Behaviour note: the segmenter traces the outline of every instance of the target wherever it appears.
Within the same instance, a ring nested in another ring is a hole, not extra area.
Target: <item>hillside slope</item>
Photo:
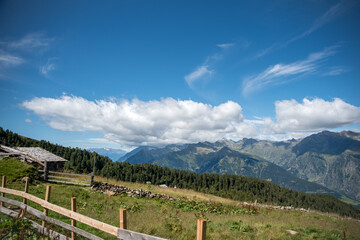
[[[308,182],[298,178],[280,167],[270,162],[255,156],[233,150],[227,147],[220,147],[210,143],[188,144],[184,149],[172,152],[163,153],[162,149],[153,149],[149,150],[143,149],[131,157],[126,160],[132,164],[143,162],[155,164],[161,166],[169,167],[171,169],[179,169],[192,171],[198,173],[234,174],[244,176],[258,178],[270,181],[284,187],[299,191],[315,193],[327,193],[339,197],[340,195],[335,192],[317,184]]]
[[[222,139],[214,143],[205,142],[196,144],[189,144],[182,149],[170,152],[168,151],[164,152],[161,148],[154,148],[150,151],[143,149],[126,160],[131,163],[136,163],[147,162],[169,167],[174,168],[184,169],[196,172],[208,172],[238,174],[264,179],[270,179],[274,182],[293,189],[312,192],[320,192],[325,189],[312,191],[305,188],[294,187],[299,180],[294,181],[293,177],[303,179],[302,184],[307,186],[311,183],[319,184],[327,189],[325,192],[336,192],[342,195],[341,198],[357,200],[357,202],[351,201],[355,205],[359,205],[360,197],[360,156],[360,134],[349,131],[345,131],[338,133],[325,131],[320,133],[312,135],[300,140],[293,139],[288,141],[277,142],[267,141],[261,141],[253,139],[244,139],[236,142],[231,140]],[[237,160],[228,158],[222,159],[214,153],[224,147],[239,152]],[[245,160],[244,154],[249,154],[252,159],[258,160],[257,162],[251,161],[240,161],[241,154]],[[275,167],[264,162],[264,160],[277,165],[286,170],[288,173],[280,170],[274,171]],[[263,168],[272,170],[266,172],[269,173],[265,176],[263,171],[258,171]],[[206,164],[210,160],[211,167]],[[278,178],[284,179],[286,181],[279,181]],[[213,156],[213,159],[208,160]],[[247,164],[251,165],[244,167]]]
[[[127,208],[128,224],[128,230],[169,239],[196,239],[196,221],[198,216],[206,217],[207,221],[207,239],[315,239],[343,239],[346,233],[346,239],[358,239],[360,232],[360,222],[355,219],[343,218],[335,214],[325,214],[315,211],[306,212],[295,210],[291,211],[277,209],[273,206],[263,207],[258,204],[254,206],[249,206],[244,203],[221,198],[208,194],[183,189],[163,188],[153,185],[116,181],[96,176],[94,180],[120,185],[134,189],[148,189],[153,192],[165,194],[188,200],[179,202],[153,198],[134,198],[124,194],[120,196],[112,196],[94,191],[88,187],[58,184],[51,184],[51,203],[70,209],[70,199],[75,196],[77,200],[77,212],[114,226],[118,226],[119,222],[118,207]],[[44,199],[47,184],[36,181],[30,184],[28,193]],[[14,175],[13,171],[19,168],[18,164],[25,165],[18,160],[12,164],[0,161],[0,174]],[[83,224],[78,224],[78,227],[104,239],[117,239],[115,237]],[[7,187],[23,191],[25,182],[19,181],[7,181]],[[70,221],[51,211],[49,211],[49,217],[63,221]],[[41,211],[42,207],[28,200],[29,205]],[[70,232],[53,227],[58,231],[69,236]],[[25,238],[30,240],[30,232],[26,231]],[[18,179],[22,178],[26,172],[22,174],[16,174]],[[295,231],[297,236],[292,236],[289,230]],[[6,198],[16,198],[10,194],[6,194]],[[0,220],[3,224],[4,216],[0,214]],[[17,165],[11,169],[5,169],[5,167],[13,166]],[[156,219],[156,221],[147,221],[147,219]],[[6,233],[6,229],[2,229],[2,234]]]
[[[241,140],[235,143],[227,142],[221,142],[221,145],[230,147],[230,148],[259,156],[282,167],[302,179],[323,185],[328,188],[355,199],[360,200],[360,166],[360,141],[358,141],[360,134],[348,131],[339,133],[325,131],[320,133],[309,136],[299,141],[277,142]]]

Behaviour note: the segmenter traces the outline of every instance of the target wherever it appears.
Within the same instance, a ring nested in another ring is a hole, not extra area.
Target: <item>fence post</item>
[[[71,210],[75,212],[76,212],[76,197],[72,197],[71,200]],[[76,240],[76,233],[72,232],[71,231],[71,236],[72,240]],[[71,225],[75,227],[76,227],[76,220],[72,219],[71,220]]]
[[[29,187],[29,177],[26,177],[25,180],[25,188],[24,192],[27,193],[28,193]],[[23,201],[24,202],[22,203],[27,204],[27,200],[24,196]]]
[[[123,229],[127,229],[127,222],[126,213],[126,209],[121,208],[120,211],[120,228]]]
[[[127,220],[126,213],[126,209],[120,208],[119,212],[120,214],[120,229],[127,229]],[[124,239],[119,239],[122,240]]]
[[[2,187],[5,188],[6,186],[6,176],[2,176]],[[3,207],[5,206],[4,202],[0,202],[0,206]],[[1,197],[5,197],[5,193],[1,193]]]
[[[206,240],[206,220],[204,219],[197,219],[197,238],[195,239],[200,240]]]
[[[48,202],[50,201],[50,196],[51,186],[49,185],[47,185],[46,190],[45,201]],[[48,216],[48,209],[44,208],[44,210],[43,211],[46,216]],[[45,227],[46,222],[43,220],[42,222],[42,226]]]
[[[44,164],[45,162],[44,173],[44,181],[47,181],[48,179],[48,167],[47,160],[45,160]]]

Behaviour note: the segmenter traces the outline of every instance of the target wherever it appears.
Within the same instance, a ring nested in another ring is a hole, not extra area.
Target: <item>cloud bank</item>
[[[125,146],[154,145],[161,145],[173,143],[180,143],[204,141],[210,140],[215,141],[223,137],[232,138],[237,137],[256,136],[257,130],[254,124],[245,123],[240,105],[231,101],[215,106],[210,105],[189,100],[182,101],[171,98],[166,98],[159,101],[150,101],[146,102],[135,99],[131,101],[125,100],[117,101],[98,100],[100,101],[89,101],[81,97],[69,96],[63,96],[59,98],[35,98],[29,101],[23,102],[22,106],[39,116],[47,122],[49,126],[55,129],[66,131],[92,131],[104,133],[105,138]]]
[[[106,100],[90,101],[80,97],[64,95],[58,98],[36,98],[22,103],[23,107],[41,117],[52,128],[65,131],[90,131],[103,133],[106,140],[118,143],[125,147],[130,147],[144,145],[158,146],[177,143],[187,143],[205,141],[216,141],[222,138],[237,140],[246,137],[275,140],[283,140],[292,137],[301,137],[317,131],[351,125],[360,124],[360,107],[350,105],[337,97],[332,102],[317,98],[310,100],[305,98],[301,104],[295,100],[285,100],[275,102],[276,116],[276,121],[267,118],[252,120],[244,119],[242,108],[239,104],[231,101],[215,106],[189,100],[178,100],[171,98],[165,98],[158,101],[143,101],[136,99],[130,100]]]
[[[270,118],[265,119],[265,131],[269,134],[280,134],[288,131],[293,132],[313,132],[328,129],[332,129],[348,125],[359,124],[360,122],[360,108],[349,104],[338,98],[336,98],[332,101],[327,101],[317,98],[311,100],[304,98],[301,104],[295,100],[287,100],[275,102],[276,116],[276,122],[273,122]]]

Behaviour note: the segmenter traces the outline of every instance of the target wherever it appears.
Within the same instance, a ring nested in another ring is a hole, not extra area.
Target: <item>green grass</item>
[[[350,199],[347,197],[343,195],[342,194],[341,199],[342,201],[355,206],[360,206],[360,201],[355,201],[357,200]]]
[[[196,218],[201,217],[207,218],[207,239],[344,239],[344,232],[347,239],[359,239],[360,233],[360,224],[358,220],[342,218],[334,214],[328,215],[316,212],[308,213],[297,211],[274,210],[263,208],[259,208],[254,211],[242,208],[242,203],[188,190],[167,188],[160,188],[156,186],[136,183],[118,182],[112,180],[111,182],[133,188],[149,189],[151,191],[188,199],[188,202],[182,203],[172,202],[158,199],[132,198],[125,195],[111,196],[94,191],[87,187],[82,187],[58,184],[49,184],[52,186],[50,202],[63,207],[70,209],[71,197],[77,197],[77,212],[115,226],[119,226],[119,208],[126,208],[128,212],[128,229],[134,231],[171,239],[196,239]],[[33,181],[30,186],[29,193],[44,199],[46,187],[44,183]],[[117,239],[109,235],[79,222],[78,226],[105,239]],[[14,189],[23,190],[25,184],[21,181],[8,181],[7,187]],[[69,219],[49,210],[49,216],[70,223]],[[29,201],[29,205],[42,211],[41,206]],[[6,197],[21,200],[21,198],[6,194]],[[291,235],[288,230],[296,231],[297,235]],[[95,180],[106,180],[96,176]],[[63,231],[64,236],[69,233]],[[8,172],[13,171],[9,168]]]
[[[0,160],[0,174],[1,176],[6,175],[7,179],[7,181],[14,181],[19,179],[25,176],[32,176],[38,175],[37,169],[31,165],[22,163],[18,160],[16,160],[12,158],[7,157],[2,160]]]

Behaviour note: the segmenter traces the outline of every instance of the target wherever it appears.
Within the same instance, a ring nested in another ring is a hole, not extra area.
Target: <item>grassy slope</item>
[[[128,228],[132,230],[171,239],[195,239],[196,231],[196,211],[185,211],[176,207],[173,203],[155,199],[142,199],[123,196],[110,196],[92,191],[90,188],[56,184],[52,184],[52,189],[50,202],[70,209],[70,197],[77,197],[77,208],[78,212],[104,222],[117,226],[119,222],[119,207],[126,207],[128,211]],[[344,219],[332,214],[328,216],[317,213],[305,213],[294,211],[259,209],[259,213],[251,215],[246,213],[234,214],[217,214],[205,213],[208,220],[207,239],[316,239],[343,239],[343,230],[345,230],[347,239],[357,239],[360,235],[360,224],[358,220]],[[239,205],[241,203],[189,190],[162,188],[155,186],[150,186],[150,191],[181,197],[185,197],[190,200],[219,202],[227,206]],[[35,181],[30,186],[29,193],[44,199],[46,184]],[[119,182],[96,177],[96,181],[105,181],[133,188],[149,189],[147,185],[135,183]],[[8,167],[18,163],[0,161],[0,175],[8,175],[14,170]],[[14,189],[23,190],[25,184],[18,179],[17,181],[7,181],[7,186]],[[105,234],[79,223],[80,227],[92,232],[106,239],[112,239],[109,235]],[[70,224],[70,220],[50,211],[49,216],[58,218]],[[296,236],[291,236],[287,230],[294,230],[299,232]],[[37,204],[29,203],[34,207],[41,209]],[[12,180],[23,175],[18,173]]]

